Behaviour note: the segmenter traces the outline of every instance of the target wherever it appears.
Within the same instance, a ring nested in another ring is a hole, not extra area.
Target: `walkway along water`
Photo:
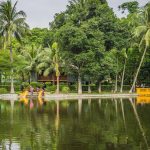
[[[139,95],[134,93],[132,94],[80,94],[82,95],[74,94],[51,94],[45,93],[43,97],[42,95],[42,97],[49,100],[53,100],[57,99],[61,100],[68,99],[76,99],[83,98],[81,99],[97,98],[134,98],[138,96]],[[17,94],[1,94],[0,97],[0,99],[7,100],[12,100],[10,99],[16,100],[20,98],[21,97]],[[36,97],[39,95],[35,94],[31,97]],[[25,95],[25,97],[28,96],[26,97],[30,97],[30,95]]]

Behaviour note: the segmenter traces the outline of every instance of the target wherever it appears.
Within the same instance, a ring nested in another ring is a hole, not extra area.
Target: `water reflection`
[[[58,133],[60,119],[59,117],[60,115],[59,116],[60,111],[59,108],[60,110],[59,105],[59,101],[57,99],[56,104],[56,112],[55,125],[56,130]]]
[[[147,148],[148,150],[149,148],[147,140],[146,135],[141,123],[139,116],[137,112],[136,105],[134,104],[134,100],[133,99],[129,99],[130,102],[133,108],[135,117],[137,121],[139,128],[141,132]]]
[[[110,150],[116,150],[121,149],[130,150],[135,149],[148,150],[150,143],[150,130],[149,126],[150,122],[150,106],[147,102],[145,105],[139,105],[139,99],[105,99],[90,99],[84,100],[82,99],[66,101],[62,101],[56,100],[47,101],[39,97],[39,99],[32,99],[24,98],[17,101],[0,101],[0,150],[3,149],[17,150],[18,149],[55,149],[62,150],[67,149],[71,150],[78,149],[87,149],[91,150],[95,149]]]
[[[78,99],[78,112],[79,118],[80,118],[82,110],[82,99]]]
[[[124,109],[124,103],[122,98],[120,99],[121,105],[121,107],[123,119],[125,130],[126,131],[127,131],[126,124],[125,114]]]
[[[137,98],[137,102],[136,100],[137,104],[143,104],[141,105],[146,104],[150,104],[150,97],[148,96],[138,96]]]

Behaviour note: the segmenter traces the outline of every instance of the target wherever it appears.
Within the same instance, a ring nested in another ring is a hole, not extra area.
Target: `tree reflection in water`
[[[79,119],[81,117],[82,107],[82,99],[80,99],[82,98],[78,99],[78,113]]]
[[[150,149],[148,144],[145,132],[143,128],[138,114],[137,111],[135,103],[135,100],[130,98],[129,100],[133,108],[134,114],[136,118],[139,128],[141,132],[147,148],[149,150]]]
[[[106,150],[115,149],[113,150],[123,149],[128,150],[137,149],[147,150],[149,146],[150,142],[150,137],[149,135],[150,131],[149,127],[150,121],[147,117],[150,112],[150,105],[146,104],[142,106],[136,103],[135,99],[129,99],[131,100],[114,98],[112,99],[100,99],[96,100],[90,99],[84,100],[82,99],[65,101],[54,100],[46,101],[43,99],[34,100],[32,99],[23,99],[19,101],[11,102],[13,101],[0,101],[0,148],[3,147],[3,149],[8,148],[14,150],[14,145],[18,145],[21,149],[56,149],[60,150],[67,149],[71,150],[76,149],[85,149],[89,150],[98,149]],[[142,114],[142,118],[139,117],[139,114]]]

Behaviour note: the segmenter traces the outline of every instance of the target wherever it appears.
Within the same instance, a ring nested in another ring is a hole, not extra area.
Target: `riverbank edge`
[[[0,94],[0,99],[7,100],[15,100],[19,98],[19,95],[17,94]]]
[[[87,99],[92,98],[90,99],[95,98],[93,99],[102,98],[135,98],[139,95],[135,93],[129,94],[47,94],[47,92],[43,98],[51,100],[52,99],[59,99],[57,100],[61,99],[59,100],[66,99]],[[19,95],[17,94],[0,94],[0,99],[9,100],[17,100],[19,97]],[[37,97],[36,95],[33,97]]]

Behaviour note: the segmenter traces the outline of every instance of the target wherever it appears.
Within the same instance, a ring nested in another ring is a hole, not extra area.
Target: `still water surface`
[[[27,99],[15,101],[0,101],[0,150],[148,150],[150,143],[150,105],[147,103],[138,101],[135,99],[90,99],[86,100],[78,99],[80,100],[49,101],[45,101],[41,99],[37,100]]]

